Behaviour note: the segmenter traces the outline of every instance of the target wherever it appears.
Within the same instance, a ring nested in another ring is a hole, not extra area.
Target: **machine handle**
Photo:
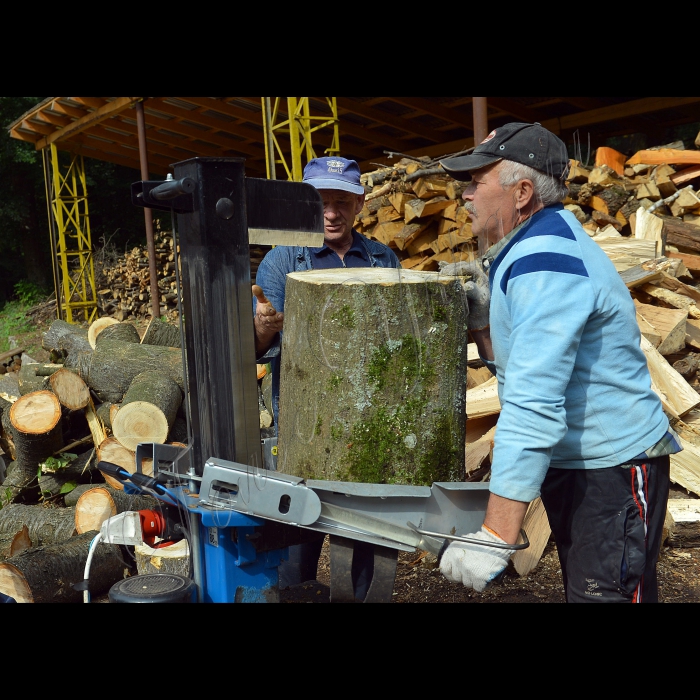
[[[419,529],[408,521],[407,525],[418,534],[445,540],[451,540],[491,547],[495,548],[519,550],[528,548],[530,544],[525,531],[521,529],[520,534],[523,540],[523,544],[493,543],[487,542],[480,540],[442,533],[431,532]]]
[[[159,201],[171,199],[184,194],[190,194],[195,191],[196,184],[193,178],[185,177],[178,180],[167,180],[150,191],[149,196]]]
[[[117,479],[122,482],[126,482],[130,479],[131,475],[127,470],[113,463],[105,461],[100,461],[97,465],[98,470],[107,474]]]

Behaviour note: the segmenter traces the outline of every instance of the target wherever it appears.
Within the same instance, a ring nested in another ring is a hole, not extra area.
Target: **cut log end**
[[[89,388],[79,376],[68,369],[60,369],[51,375],[49,379],[50,385],[53,392],[57,397],[62,405],[71,410],[76,410],[81,409],[88,405],[90,398]]]
[[[120,444],[134,452],[139,443],[165,443],[168,435],[169,429],[168,421],[163,411],[156,406],[145,401],[135,401],[122,406],[116,414],[112,427],[113,434]]]
[[[50,391],[36,391],[23,396],[15,402],[10,410],[10,420],[13,426],[21,433],[33,435],[38,435],[50,432],[58,423],[61,417],[61,407],[58,398]]]

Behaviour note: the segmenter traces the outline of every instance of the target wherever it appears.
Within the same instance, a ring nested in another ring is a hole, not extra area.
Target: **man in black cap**
[[[304,169],[303,180],[316,188],[323,199],[324,211],[324,244],[321,248],[277,246],[267,253],[257,269],[256,283],[261,289],[254,301],[254,322],[257,363],[271,363],[272,375],[272,400],[275,429],[278,433],[279,409],[280,354],[284,314],[285,285],[287,273],[316,269],[335,269],[351,267],[400,268],[398,256],[387,246],[364,236],[353,229],[355,218],[363,208],[366,192],[360,180],[360,168],[356,161],[334,156],[311,159]],[[280,588],[315,579],[323,537],[318,542],[290,547],[290,559],[280,566]],[[373,572],[373,546],[355,542],[352,575],[356,598],[364,600]]]
[[[658,596],[656,569],[669,486],[669,455],[682,449],[651,384],[631,295],[611,262],[561,202],[567,192],[565,181],[569,163],[565,144],[540,124],[512,123],[494,129],[471,154],[442,161],[443,168],[457,180],[469,181],[463,195],[480,246],[481,261],[445,266],[441,273],[472,275],[465,288],[470,304],[469,328],[483,361],[497,377],[501,410],[494,444],[489,501],[482,530],[467,537],[483,544],[450,543],[441,560],[440,569],[448,579],[480,591],[504,571],[516,543],[529,502],[541,495],[556,542],[568,602],[657,602]]]

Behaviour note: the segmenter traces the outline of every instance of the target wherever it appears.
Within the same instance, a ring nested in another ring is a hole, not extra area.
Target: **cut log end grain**
[[[79,376],[68,369],[60,369],[52,374],[49,378],[49,382],[52,390],[59,400],[61,404],[70,410],[76,410],[81,409],[88,405],[90,398],[89,388]]]
[[[98,460],[111,463],[121,467],[130,473],[135,472],[135,454],[120,444],[116,438],[107,438],[101,442],[98,448]],[[109,475],[104,472],[100,472],[107,483],[114,488],[120,490],[124,488],[122,482]]]
[[[38,435],[50,432],[58,423],[61,417],[61,408],[59,400],[53,392],[44,390],[30,393],[19,398],[12,406],[10,410],[10,420],[13,426],[21,433],[32,435]]]
[[[161,409],[154,405],[145,401],[135,401],[122,406],[116,414],[112,427],[113,434],[120,444],[130,450],[135,451],[139,443],[165,443],[168,435],[169,429],[167,418]]]
[[[96,337],[107,327],[119,323],[115,318],[107,316],[108,317],[103,317],[96,320],[91,324],[88,330],[88,340],[92,348],[94,349],[96,345]]]

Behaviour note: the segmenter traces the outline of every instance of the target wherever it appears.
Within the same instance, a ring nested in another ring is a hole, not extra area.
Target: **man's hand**
[[[267,350],[271,344],[276,334],[282,330],[283,324],[284,314],[277,312],[273,306],[266,297],[261,287],[257,285],[252,285],[252,291],[257,300],[256,309],[254,318],[255,340],[257,354],[261,354]]]
[[[452,276],[471,276],[472,280],[466,282],[463,286],[469,301],[469,309],[468,326],[470,331],[479,331],[489,326],[489,316],[490,296],[489,281],[480,261],[476,260],[447,264],[440,262],[440,273]]]
[[[479,592],[483,591],[488,583],[504,571],[515,549],[498,548],[454,541],[446,548],[440,563],[440,571],[449,581],[462,584]],[[479,532],[464,536],[471,539],[482,540],[486,542],[505,544],[503,540],[491,530],[482,526]]]

